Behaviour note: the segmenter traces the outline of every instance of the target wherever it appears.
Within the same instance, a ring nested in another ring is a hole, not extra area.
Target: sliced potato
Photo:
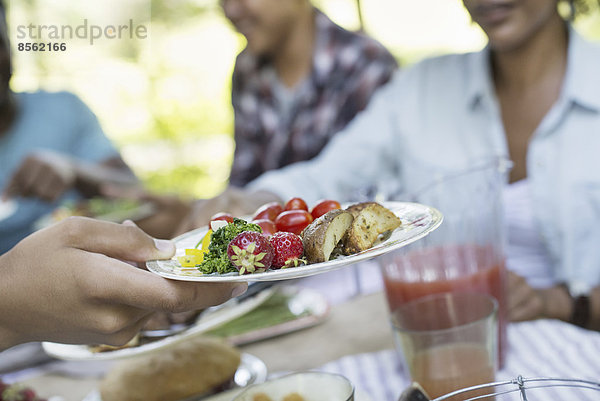
[[[312,222],[302,233],[304,253],[308,263],[316,263],[328,261],[336,245],[343,239],[347,229],[351,226],[353,219],[352,213],[339,209],[335,209],[326,213]]]
[[[343,254],[348,255],[357,253],[372,247],[379,235],[395,229],[401,225],[401,221],[393,212],[381,205],[375,202],[364,202],[349,206],[346,210],[352,214],[354,218],[351,225],[347,231],[344,240]]]
[[[364,208],[365,208],[378,203],[372,202],[359,202],[361,203],[356,203],[349,206],[344,210],[351,212],[355,218]]]

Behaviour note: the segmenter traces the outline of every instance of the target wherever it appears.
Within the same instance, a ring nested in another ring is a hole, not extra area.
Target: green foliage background
[[[244,38],[233,32],[215,0],[115,0],[111,4],[94,0],[13,0],[8,2],[9,18],[9,37],[16,46],[15,25],[31,23],[54,23],[77,25],[86,17],[93,22],[101,11],[93,11],[96,3],[110,11],[110,17],[119,21],[134,19],[137,24],[147,25],[151,34],[147,40],[118,40],[91,46],[80,41],[68,41],[69,50],[63,54],[25,54],[14,52],[15,72],[11,86],[18,91],[43,89],[73,91],[83,99],[96,113],[109,137],[120,147],[126,160],[151,190],[164,193],[168,192],[195,197],[211,197],[226,187],[233,149],[233,115],[230,105],[230,78],[236,54],[245,46]],[[405,66],[427,56],[448,52],[474,50],[484,46],[483,35],[469,20],[459,0],[435,0],[361,0],[363,28],[389,48]],[[346,29],[360,28],[356,0],[314,0],[316,4]],[[578,19],[575,26],[586,36],[600,41],[600,13],[596,0],[582,0],[589,5],[591,14]]]

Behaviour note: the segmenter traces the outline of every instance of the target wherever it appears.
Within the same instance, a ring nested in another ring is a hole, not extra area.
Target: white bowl
[[[261,393],[267,396],[273,401],[283,401],[284,398],[292,393],[296,393],[303,397],[303,401],[354,401],[354,386],[348,379],[341,375],[330,373],[329,372],[300,372],[291,374],[270,380],[263,383],[252,385],[245,390],[232,400],[235,401],[254,401],[254,396]]]

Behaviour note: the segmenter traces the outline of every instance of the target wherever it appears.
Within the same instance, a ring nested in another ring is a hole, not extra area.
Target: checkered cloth
[[[361,110],[365,107],[374,91],[390,79],[397,67],[394,57],[378,42],[361,34],[347,31],[335,24],[320,11],[315,10],[316,38],[312,71],[309,78],[290,92],[293,99],[288,109],[278,100],[277,89],[281,85],[268,60],[254,56],[246,48],[237,58],[232,80],[232,101],[235,114],[235,137],[236,147],[230,181],[233,185],[242,186],[266,171],[279,168],[288,164],[312,158],[317,155],[335,133],[342,129]]]
[[[505,368],[496,374],[496,382],[516,379],[519,375],[525,378],[571,378],[588,380],[600,383],[600,333],[582,329],[564,322],[549,320],[538,320],[529,322],[513,323],[508,326],[509,349]],[[342,374],[350,379],[358,389],[369,395],[373,401],[397,401],[400,394],[410,383],[408,374],[402,366],[398,353],[394,350],[385,350],[380,352],[347,356],[322,366],[319,370]],[[600,401],[600,385],[595,390],[563,387],[548,387],[525,390],[529,401],[543,401],[547,400],[558,401]],[[519,393],[515,392],[501,397],[496,397],[496,401],[509,400],[521,400]],[[501,389],[517,389],[516,384]],[[534,386],[533,381],[527,386]]]

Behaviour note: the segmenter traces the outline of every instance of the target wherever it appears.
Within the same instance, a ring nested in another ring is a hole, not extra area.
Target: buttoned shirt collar
[[[567,99],[581,106],[600,113],[600,79],[590,80],[584,77],[591,77],[600,75],[600,71],[599,67],[600,59],[590,60],[590,54],[598,55],[597,48],[594,48],[592,44],[584,39],[571,27],[569,29],[569,40],[568,57],[565,84],[563,92]]]
[[[489,46],[486,46],[482,51],[469,54],[468,66],[469,70],[470,78],[467,83],[467,87],[465,99],[469,109],[473,109],[482,103],[486,99],[490,101],[495,98],[495,94],[491,75],[490,56]]]
[[[598,70],[598,63],[589,61],[589,54],[596,52],[595,48],[578,34],[573,27],[569,25],[569,37],[566,74],[561,98],[594,111],[600,112],[600,80],[589,81],[584,78],[600,74]],[[474,108],[486,99],[495,100],[490,61],[490,49],[487,45],[482,51],[470,54],[469,68],[472,75],[467,85],[466,100],[468,107]]]

